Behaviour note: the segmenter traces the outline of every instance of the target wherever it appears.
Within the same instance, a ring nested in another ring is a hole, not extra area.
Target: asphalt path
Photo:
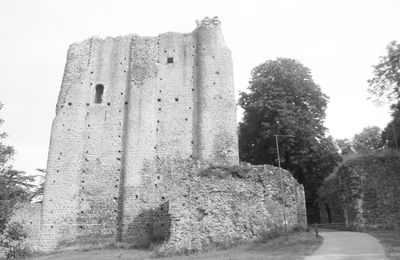
[[[368,260],[384,260],[385,258],[383,249],[376,238],[366,233],[341,231],[339,232],[331,232],[325,231],[320,233],[324,240],[322,244],[312,255],[305,258],[305,260]]]

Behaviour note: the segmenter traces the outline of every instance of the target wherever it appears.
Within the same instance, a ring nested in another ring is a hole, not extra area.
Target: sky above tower
[[[36,168],[45,168],[51,127],[69,45],[96,35],[102,37],[135,34],[146,36],[153,36],[170,31],[181,32],[190,32],[196,28],[195,20],[219,15],[226,43],[232,52],[236,98],[240,91],[246,91],[251,69],[264,61],[278,57],[295,58],[311,69],[314,80],[330,98],[325,124],[333,138],[350,138],[367,126],[375,125],[383,128],[390,119],[388,106],[377,107],[367,99],[367,80],[372,77],[372,66],[378,62],[379,56],[385,55],[385,47],[391,41],[400,39],[400,1],[395,0],[377,1],[367,0],[361,1],[337,0],[333,1],[303,0],[268,1],[264,0],[228,1],[205,0],[201,1],[183,0],[158,1],[154,0],[139,1],[125,0],[106,1],[102,0],[90,1],[75,0],[63,1],[41,0],[4,0],[0,4],[0,100],[5,106],[0,112],[0,118],[7,120],[2,128],[10,134],[6,141],[17,150],[14,164],[16,168],[34,174]],[[243,113],[239,108],[238,121]]]

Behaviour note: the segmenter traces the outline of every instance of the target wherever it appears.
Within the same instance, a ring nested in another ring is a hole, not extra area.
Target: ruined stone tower
[[[237,132],[231,53],[225,44],[221,31],[219,20],[205,18],[192,33],[182,34],[171,32],[154,37],[129,36],[101,39],[95,37],[70,46],[52,128],[41,222],[39,250],[47,251],[81,240],[123,240],[129,224],[148,206],[141,196],[150,186],[157,188],[157,181],[161,181],[159,176],[149,174],[158,160],[168,160],[178,158],[206,161],[221,164],[238,164]]]

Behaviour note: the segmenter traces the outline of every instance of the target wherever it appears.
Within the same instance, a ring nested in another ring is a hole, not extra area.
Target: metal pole
[[[278,161],[279,172],[280,184],[281,191],[282,197],[282,204],[283,212],[284,222],[285,232],[285,236],[287,236],[287,225],[286,216],[285,201],[285,197],[283,187],[282,175],[281,170],[280,159],[279,148],[278,139],[278,135],[275,135],[277,151]]]

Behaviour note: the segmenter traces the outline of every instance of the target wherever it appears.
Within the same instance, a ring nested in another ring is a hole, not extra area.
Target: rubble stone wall
[[[142,200],[157,199],[145,204],[154,206],[143,213],[143,218],[131,223],[137,227],[131,230],[144,230],[137,238],[134,231],[131,243],[142,242],[145,237],[149,239],[149,243],[164,242],[158,251],[163,254],[167,252],[174,253],[206,250],[211,245],[215,245],[253,239],[257,238],[261,233],[270,231],[276,228],[283,228],[284,224],[282,196],[280,186],[279,169],[271,166],[257,166],[245,165],[227,166],[221,165],[217,166],[191,161],[166,159],[158,161],[156,173],[160,175],[162,180],[158,185],[158,190],[154,189],[155,194],[150,193],[142,194]],[[282,174],[284,194],[284,207],[289,229],[296,226],[307,227],[306,216],[304,190],[303,186],[298,184],[288,171],[282,170]]]
[[[347,225],[359,228],[378,226],[400,226],[400,218],[400,156],[398,153],[367,155],[354,158],[347,161],[341,166],[337,172],[337,190],[344,208]]]

